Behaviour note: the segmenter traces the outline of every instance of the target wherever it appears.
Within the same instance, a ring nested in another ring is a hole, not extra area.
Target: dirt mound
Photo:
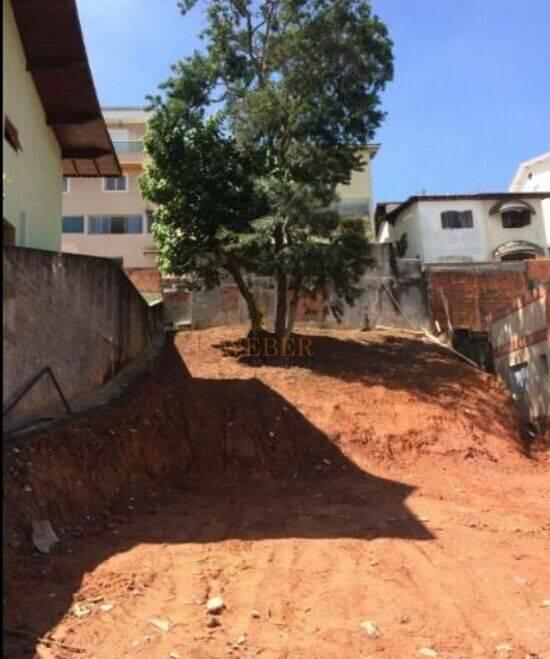
[[[523,447],[520,438],[519,423],[510,395],[492,376],[473,368],[442,348],[405,334],[394,333],[330,332],[302,337],[308,339],[309,349],[302,356],[291,358],[249,356],[238,349],[239,330],[207,330],[189,335],[180,334],[177,339],[178,350],[198,382],[234,383],[255,381],[256,390],[263,385],[320,431],[331,446],[338,446],[353,459],[398,462],[424,454],[432,456],[455,456],[468,459],[510,460],[513,465]],[[254,437],[261,437],[264,423],[262,405],[243,405],[238,417],[245,428],[255,418],[261,420]],[[267,425],[278,439],[279,448],[292,442],[292,434],[284,426],[277,430],[279,415],[268,414]],[[219,409],[227,415],[235,415],[233,403],[227,403],[220,397]]]
[[[225,340],[234,341],[240,336],[240,330],[210,330],[191,334],[181,333],[169,344],[152,372],[135,383],[119,401],[19,440],[7,449],[6,497],[14,503],[8,509],[27,529],[31,518],[44,517],[63,522],[92,515],[116,503],[159,488],[216,487],[222,481],[283,481],[342,473],[359,475],[361,465],[382,462],[401,464],[420,455],[455,457],[462,459],[509,462],[513,468],[521,458],[517,418],[507,394],[493,378],[472,368],[440,349],[405,336],[367,334],[310,336],[312,354],[297,358],[257,360],[227,353]]]
[[[168,348],[159,360],[153,372],[142,377],[118,400],[101,408],[69,418],[46,429],[22,437],[5,447],[5,492],[8,501],[7,512],[11,522],[17,521],[27,529],[31,518],[49,518],[57,521],[82,520],[111,504],[163,483],[167,485],[179,483],[188,466],[190,453],[182,425],[185,415],[179,391],[184,385],[180,369],[174,368],[173,356]]]
[[[139,379],[117,402],[20,439],[6,448],[6,618],[11,656],[33,657],[37,638],[52,633],[56,640],[82,650],[81,656],[179,656],[224,657],[233,640],[246,634],[245,651],[268,657],[354,657],[377,653],[390,657],[416,656],[419,647],[435,647],[442,658],[485,656],[498,644],[510,644],[521,658],[531,649],[549,649],[542,601],[548,598],[547,470],[544,456],[524,457],[512,401],[495,380],[433,346],[400,334],[329,332],[311,336],[311,354],[296,358],[255,359],[226,349],[243,331],[215,329],[176,335],[150,374]],[[37,555],[29,543],[30,520],[49,518],[61,541],[50,556]],[[204,602],[220,593],[229,604],[217,629],[206,629]],[[380,640],[368,638],[359,623],[373,618],[382,631]],[[159,617],[175,623],[168,633],[161,632],[148,622]],[[76,601],[90,612],[81,620],[70,613]],[[74,656],[57,644],[46,656]]]

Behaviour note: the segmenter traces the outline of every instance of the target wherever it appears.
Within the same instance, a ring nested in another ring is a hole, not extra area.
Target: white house
[[[550,151],[542,155],[520,164],[509,189],[510,192],[550,192]],[[547,243],[550,244],[550,198],[542,201]]]
[[[404,202],[378,203],[375,216],[376,233],[379,242],[395,242],[398,256],[405,258],[418,258],[425,262],[453,262],[513,260],[547,257],[549,253],[549,243],[543,219],[542,201],[550,198],[550,192],[531,191],[518,193],[489,193],[411,196]]]

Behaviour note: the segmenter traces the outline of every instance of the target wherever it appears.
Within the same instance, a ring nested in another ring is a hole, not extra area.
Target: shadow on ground
[[[436,397],[440,405],[446,409],[459,411],[476,426],[485,431],[499,433],[512,433],[517,439],[518,446],[524,450],[520,435],[518,417],[511,398],[508,405],[504,406],[502,392],[494,396],[496,381],[486,373],[469,365],[445,349],[417,338],[394,336],[365,332],[356,339],[342,339],[329,336],[306,334],[293,334],[297,346],[302,341],[308,341],[308,350],[301,349],[302,355],[290,358],[275,356],[260,357],[250,354],[249,345],[241,340],[218,343],[213,346],[225,356],[253,369],[262,367],[285,368],[301,368],[348,383],[357,382],[367,386],[382,386],[388,389],[405,391],[422,401],[433,401]]]
[[[6,504],[5,601],[6,657],[35,657],[35,639],[46,636],[70,610],[83,577],[111,556],[141,543],[211,543],[233,538],[250,541],[272,538],[357,538],[367,541],[381,537],[428,540],[434,537],[404,504],[415,486],[377,477],[359,469],[326,436],[286,400],[258,379],[193,379],[173,344],[169,344],[150,378],[135,384],[120,400],[32,436],[20,440],[6,455]],[[62,539],[51,556],[38,555],[30,547],[29,532],[32,518],[49,518]],[[323,367],[329,372],[337,366],[331,349],[348,350],[347,342],[321,341],[312,367],[321,368],[319,354],[330,363]],[[32,495],[22,496],[22,482],[32,489]],[[380,350],[396,350],[389,344]],[[360,366],[352,377],[360,377]]]

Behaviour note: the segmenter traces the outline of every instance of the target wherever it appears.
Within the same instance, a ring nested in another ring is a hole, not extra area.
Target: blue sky
[[[373,164],[374,201],[403,199],[412,194],[506,190],[519,162],[550,150],[550,0],[372,0],[374,11],[387,24],[394,43],[395,74],[382,99],[388,117],[376,136],[382,147]],[[142,105],[146,94],[156,91],[157,84],[168,76],[171,63],[200,47],[199,34],[204,23],[200,5],[182,19],[173,0],[77,0],[84,36],[100,102],[104,105]]]

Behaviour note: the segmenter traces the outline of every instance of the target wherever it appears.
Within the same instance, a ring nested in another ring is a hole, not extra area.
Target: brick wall
[[[125,273],[139,291],[144,292],[161,292],[162,288],[161,275],[157,268],[125,268]]]
[[[550,259],[534,259],[534,260],[525,261],[527,270],[527,276],[529,280],[541,282],[550,282]]]
[[[534,261],[482,264],[438,265],[426,267],[428,290],[428,300],[431,317],[444,329],[448,329],[447,312],[453,329],[468,329],[474,331],[488,331],[487,317],[529,291],[532,284],[550,271],[550,259]]]
[[[495,370],[499,377],[514,392],[520,412],[534,422],[548,423],[550,419],[550,389],[548,385],[548,365],[550,358],[550,285],[540,285],[486,319],[489,324],[489,337],[493,350]],[[519,366],[526,371],[528,386],[524,389],[518,388],[514,375],[514,368]]]

